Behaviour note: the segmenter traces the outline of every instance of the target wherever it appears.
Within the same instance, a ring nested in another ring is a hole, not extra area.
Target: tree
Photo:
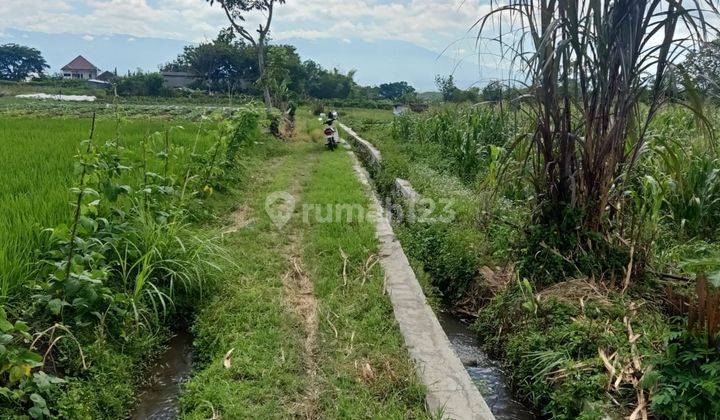
[[[269,33],[272,20],[275,3],[284,4],[286,0],[206,0],[212,5],[216,2],[221,6],[234,30],[254,47],[257,51],[259,78],[263,91],[264,102],[267,110],[272,108],[269,86],[265,70],[265,51],[268,33]],[[264,26],[261,22],[257,30],[257,39],[252,35],[246,27],[246,16],[253,11],[266,14]]]
[[[325,70],[316,63],[308,59],[303,65],[305,69],[305,76],[307,80],[307,92],[310,96],[321,99],[329,99],[333,98],[344,99],[348,98],[355,85],[354,79],[355,70],[348,71],[347,75],[341,73],[336,69],[329,71]]]
[[[503,98],[503,85],[498,81],[493,81],[486,86],[482,91],[482,100],[489,102],[500,102]]]
[[[415,89],[406,82],[402,81],[400,82],[386,83],[379,85],[379,96],[383,99],[397,100],[404,96],[415,92]]]
[[[445,77],[437,75],[435,79],[436,86],[442,95],[444,101],[452,101],[456,93],[459,89],[455,86],[454,79],[452,75]]]
[[[169,96],[171,93],[169,89],[165,87],[165,78],[159,73],[144,73],[140,70],[132,74],[128,74],[127,76],[118,78],[116,82],[118,94],[122,96]]]
[[[39,50],[28,47],[10,43],[0,46],[0,79],[16,81],[22,80],[33,74],[42,75],[45,69],[49,68],[45,60],[42,56]]]
[[[688,73],[694,80],[701,91],[707,96],[711,96],[716,100],[720,99],[720,38],[712,41],[701,43],[699,47],[688,54],[684,66]]]
[[[460,89],[455,85],[453,76],[443,77],[437,74],[435,81],[439,91],[441,92],[444,101],[459,103],[468,101],[471,102],[477,102],[480,94],[479,89],[480,88],[474,87],[464,91]]]
[[[214,41],[202,43],[198,45],[190,45],[185,47],[183,53],[179,55],[177,59],[165,66],[162,70],[191,71],[202,77],[203,87],[210,91],[232,91],[243,89],[247,82],[258,78],[257,60],[254,49],[241,41],[237,43],[232,29],[222,30]]]

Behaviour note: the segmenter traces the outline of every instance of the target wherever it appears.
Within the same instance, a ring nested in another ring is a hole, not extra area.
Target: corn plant
[[[397,118],[393,121],[392,130],[393,137],[400,141],[428,142],[440,145],[446,150],[458,175],[465,181],[470,182],[474,181],[485,168],[491,156],[493,146],[504,146],[511,130],[511,125],[505,113],[498,112],[494,107],[480,106],[469,108],[448,108],[433,113],[428,117],[419,117],[406,115]]]

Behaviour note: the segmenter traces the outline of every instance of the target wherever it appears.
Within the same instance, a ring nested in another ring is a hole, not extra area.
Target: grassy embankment
[[[308,225],[303,221],[303,205],[322,205],[322,216],[328,215],[326,205],[343,204],[367,204],[367,199],[344,152],[327,153],[319,142],[285,144],[283,155],[269,162],[246,189],[244,198],[236,211],[241,228],[227,236],[237,267],[223,284],[224,291],[200,312],[194,330],[203,362],[182,400],[185,415],[191,418],[206,418],[214,412],[227,417],[261,416],[280,417],[299,415],[315,418],[366,417],[380,416],[386,418],[423,417],[423,393],[394,322],[388,298],[383,295],[383,275],[378,265],[371,266],[377,248],[373,225],[365,220],[348,222],[345,218],[326,223],[315,220],[315,210],[308,211]],[[288,191],[297,199],[292,219],[279,230],[265,212],[265,198],[275,191]],[[221,362],[228,353],[229,369]],[[298,128],[301,134],[309,130]]]
[[[514,119],[507,115],[504,129],[498,113],[480,108],[471,112],[449,109],[414,118],[390,119],[387,113],[350,113],[349,124],[383,152],[384,169],[373,175],[381,192],[387,195],[395,177],[407,178],[424,197],[454,200],[455,220],[451,223],[402,223],[396,229],[409,255],[419,263],[453,309],[478,314],[477,328],[482,345],[507,365],[515,390],[541,414],[558,418],[599,418],[605,415],[628,415],[640,405],[665,418],[708,415],[713,412],[712,396],[720,387],[718,352],[707,347],[707,337],[688,333],[687,314],[676,304],[694,289],[694,282],[662,280],[647,273],[624,292],[619,278],[592,276],[599,267],[613,263],[587,257],[577,267],[552,251],[552,241],[544,252],[528,251],[541,244],[530,241],[533,195],[522,155],[511,156],[503,179],[498,167],[515,137]],[[701,133],[694,129],[691,116],[678,110],[669,110],[651,128],[654,137],[627,192],[629,213],[648,221],[640,234],[651,237],[642,254],[649,268],[692,277],[681,262],[712,254],[714,246],[707,241],[717,233],[714,178],[718,165]],[[677,139],[685,139],[685,150],[678,149]],[[679,170],[681,161],[688,162],[684,171]],[[634,225],[628,214],[627,226]],[[549,232],[545,241],[554,240]]]

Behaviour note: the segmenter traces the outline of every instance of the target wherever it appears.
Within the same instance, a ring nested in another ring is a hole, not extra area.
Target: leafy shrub
[[[270,132],[274,137],[279,138],[281,137],[281,127],[283,118],[282,113],[278,110],[274,108],[268,112],[267,111],[267,115],[268,127]]]
[[[707,337],[699,336],[689,333],[684,329],[673,333],[665,354],[655,359],[656,367],[644,380],[649,389],[656,388],[651,401],[653,412],[662,418],[675,419],[697,419],[712,418],[720,412],[720,351],[707,345]]]
[[[452,224],[442,223],[414,223],[402,229],[401,240],[409,255],[423,263],[424,270],[431,276],[433,286],[437,287],[449,301],[455,301],[462,297],[471,282],[476,276],[479,265],[479,257],[473,250],[473,236],[467,235],[464,230],[454,228]]]
[[[14,409],[18,409],[27,413],[33,418],[42,418],[50,415],[45,398],[60,384],[64,383],[64,380],[40,371],[32,372],[32,370],[43,365],[43,357],[32,349],[28,349],[26,343],[30,342],[32,338],[29,326],[22,321],[10,322],[4,309],[0,306],[0,396]],[[0,415],[5,410],[0,407]]]
[[[146,73],[138,72],[138,73],[118,78],[117,82],[117,93],[122,96],[151,96],[155,97],[162,96],[172,96],[172,91],[166,87],[164,77],[159,73]]]

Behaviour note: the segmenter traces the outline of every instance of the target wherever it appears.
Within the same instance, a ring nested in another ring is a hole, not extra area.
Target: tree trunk
[[[265,74],[265,37],[260,37],[258,44],[258,67],[260,75],[260,80],[262,87],[263,91],[263,95],[265,106],[267,111],[270,112],[272,108],[272,104],[271,99],[269,88]]]

